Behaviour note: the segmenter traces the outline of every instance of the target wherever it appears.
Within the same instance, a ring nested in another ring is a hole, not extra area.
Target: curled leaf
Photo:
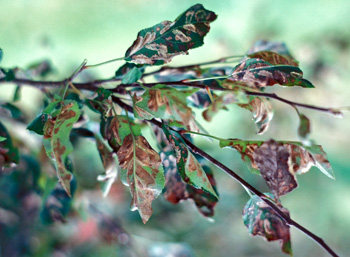
[[[256,88],[262,88],[268,86],[272,86],[278,84],[284,86],[299,86],[307,88],[313,88],[314,86],[308,81],[302,78],[303,74],[301,70],[297,67],[290,65],[273,65],[267,62],[262,59],[256,58],[250,58],[237,65],[233,70],[230,76],[230,80],[234,81],[241,82],[251,83]]]
[[[282,251],[292,256],[291,240],[289,227],[286,223],[276,212],[257,196],[254,194],[244,207],[242,216],[245,225],[248,229],[250,234],[254,236],[258,235],[264,237],[268,241],[280,241]],[[289,210],[280,207],[283,212],[289,217]],[[270,194],[266,194],[269,198],[273,199],[273,196]]]
[[[138,210],[142,219],[143,223],[147,222],[153,212],[151,206],[152,202],[161,192],[164,187],[164,173],[160,157],[151,147],[147,141],[143,136],[135,136],[131,134],[126,136],[120,148],[117,153],[119,162],[123,172],[121,174],[123,183],[129,187],[133,198],[131,205],[131,210]]]
[[[259,170],[261,175],[277,200],[281,196],[286,194],[290,192],[297,187],[297,183],[294,171],[289,169],[289,165],[288,161],[290,156],[288,148],[283,145],[283,143],[278,143],[273,140],[271,140],[264,143],[254,151],[253,155],[253,159],[257,166]]]
[[[197,4],[188,9],[173,22],[165,21],[154,26],[140,31],[136,39],[130,48],[126,51],[125,60],[140,64],[160,65],[171,61],[174,56],[185,54],[191,49],[203,45],[203,38],[208,33],[210,28],[209,23],[215,20],[217,16],[214,12],[206,10],[201,4]]]

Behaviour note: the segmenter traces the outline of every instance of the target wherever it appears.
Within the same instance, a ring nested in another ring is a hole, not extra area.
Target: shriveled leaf
[[[203,39],[210,29],[209,23],[216,19],[216,14],[205,9],[201,4],[197,4],[188,9],[173,22],[165,21],[154,26],[143,30],[139,32],[137,38],[132,45],[127,51],[125,55],[125,60],[140,64],[160,65],[171,61],[174,56],[185,54],[191,49],[203,45]]]
[[[44,128],[45,124],[48,119],[48,114],[44,113],[42,113],[33,120],[27,127],[27,129],[36,133],[40,135],[43,135],[44,133]]]
[[[123,183],[130,187],[132,197],[131,210],[138,210],[142,219],[143,223],[147,222],[153,212],[151,206],[152,202],[161,192],[164,187],[164,171],[161,163],[161,159],[157,152],[153,150],[147,141],[143,136],[135,136],[131,134],[126,136],[120,148],[117,153],[119,162],[123,172],[121,174]]]
[[[298,186],[295,175],[294,171],[289,169],[289,165],[288,161],[290,156],[288,148],[281,143],[277,143],[275,140],[271,140],[264,143],[254,151],[253,155],[253,159],[259,170],[261,175],[274,195],[277,200],[279,197],[286,194],[290,192]]]
[[[298,112],[299,119],[300,121],[298,129],[298,135],[301,141],[306,145],[311,144],[309,140],[308,141],[308,137],[311,131],[311,127],[310,120],[303,114]]]
[[[210,182],[208,177],[203,169],[193,154],[190,152],[182,138],[178,133],[174,131],[169,129],[163,124],[162,128],[168,140],[172,146],[175,153],[176,158],[177,170],[184,182],[196,188],[201,189],[209,193],[215,197],[218,198],[218,197]]]
[[[294,59],[292,56],[285,43],[279,42],[270,41],[262,40],[257,40],[252,47],[248,50],[247,55],[251,55],[251,54],[263,51],[269,51],[277,53],[286,57],[288,57]]]
[[[142,77],[142,72],[136,67],[134,67],[130,70],[129,70],[123,78],[122,80],[122,84],[130,84],[136,82]]]
[[[18,164],[19,162],[19,153],[17,148],[15,148],[12,142],[10,135],[4,125],[0,122],[0,137],[4,139],[0,141],[0,171],[3,166],[10,166],[14,164]]]
[[[289,65],[298,67],[299,66],[298,62],[293,59],[292,57],[288,56],[284,56],[275,52],[269,51],[259,51],[261,52],[256,52],[248,55],[248,57],[253,58],[258,58],[263,60],[273,65]]]
[[[116,181],[118,174],[118,164],[115,158],[114,159],[115,154],[109,150],[105,144],[99,139],[96,136],[96,140],[97,148],[99,152],[103,165],[105,171],[103,175],[100,175],[97,177],[98,181],[102,181],[102,188],[103,196],[107,196],[113,183]]]
[[[142,96],[138,96],[134,95],[133,97],[134,113],[137,118],[144,119],[150,119],[154,118],[169,119],[181,122],[186,126],[189,126],[192,114],[192,110],[187,106],[187,102],[186,97],[196,92],[199,89],[190,89],[181,91],[167,86],[165,85],[159,84],[146,91]]]
[[[240,82],[245,82],[253,84],[257,88],[262,88],[268,86],[272,86],[278,84],[284,86],[299,86],[307,88],[313,88],[314,86],[308,81],[302,78],[303,74],[301,70],[297,67],[289,65],[273,65],[261,59],[257,58],[250,58],[237,65],[233,70],[230,76],[230,80]]]
[[[32,64],[27,68],[26,73],[31,76],[34,77],[39,77],[44,78],[48,75],[54,71],[54,70],[50,61],[48,60],[44,60]]]
[[[57,176],[62,186],[69,196],[70,194],[70,183],[73,176],[67,169],[65,165],[65,162],[69,154],[73,151],[73,147],[69,140],[69,136],[72,129],[74,123],[78,120],[80,115],[80,111],[78,103],[70,100],[66,100],[62,106],[60,111],[56,118],[57,119],[48,119],[45,124],[44,131],[44,145],[46,149],[48,156],[56,161]]]
[[[289,154],[289,158],[288,162],[289,166],[289,172],[296,174],[302,174],[307,172],[313,166],[315,166],[322,172],[327,176],[334,179],[334,174],[330,164],[325,153],[320,145],[304,146],[301,142],[287,141],[278,141],[278,143],[282,143],[284,147],[288,148]],[[248,141],[237,139],[229,139],[225,140],[220,140],[220,147],[229,147],[234,149],[240,152],[242,158],[248,165],[251,169],[252,172],[258,172],[258,167],[254,159],[254,153],[261,145],[265,143],[264,141]]]
[[[210,103],[208,107],[202,114],[204,119],[208,121],[211,121],[215,114],[217,114],[219,110],[227,108],[226,107],[226,106],[233,103],[238,104],[248,104],[249,100],[243,91],[239,90],[235,91],[226,92],[222,94],[214,99],[214,102]]]
[[[272,106],[269,100],[265,98],[259,97],[250,97],[250,102],[246,104],[238,104],[239,106],[248,110],[253,113],[253,119],[258,129],[258,134],[262,134],[268,129],[271,119],[272,121],[273,115],[273,111]]]
[[[274,241],[278,240],[280,242],[282,251],[292,256],[291,240],[289,226],[276,212],[257,196],[253,195],[251,199],[247,203],[244,208],[242,216],[245,225],[248,229],[250,234],[254,236],[258,235],[264,237],[268,241]],[[289,217],[289,211],[284,208],[280,209]],[[266,194],[270,199],[274,197],[270,194]]]

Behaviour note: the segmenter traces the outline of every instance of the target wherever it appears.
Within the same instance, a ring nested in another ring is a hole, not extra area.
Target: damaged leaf
[[[108,194],[112,185],[116,180],[118,175],[118,164],[114,157],[115,155],[114,153],[110,151],[107,147],[101,140],[96,137],[96,144],[103,164],[104,170],[104,174],[97,176],[97,180],[102,182],[102,189],[103,195],[105,198]]]
[[[209,193],[218,199],[218,196],[212,186],[207,175],[193,154],[190,152],[182,138],[178,133],[174,131],[169,129],[163,124],[162,128],[168,140],[172,146],[175,153],[176,160],[177,170],[184,182],[196,188],[201,189]]]
[[[253,155],[253,159],[259,170],[261,175],[277,200],[281,196],[286,194],[290,192],[298,186],[295,175],[294,171],[289,169],[289,164],[290,156],[288,148],[283,145],[283,143],[278,143],[273,140],[271,140],[264,143],[254,151]]]
[[[187,106],[187,96],[191,95],[199,89],[190,89],[181,91],[167,86],[165,85],[159,84],[147,90],[143,95],[139,96],[134,95],[133,97],[134,113],[136,118],[143,119],[150,119],[155,118],[168,119],[181,122],[186,126],[189,126],[192,116],[192,109]]]
[[[250,102],[245,104],[237,104],[241,107],[250,111],[253,115],[253,119],[258,129],[258,134],[263,134],[268,129],[271,119],[272,121],[273,115],[273,111],[272,106],[269,100],[265,98],[259,97],[250,97]]]
[[[325,153],[320,145],[304,146],[302,143],[293,141],[279,141],[276,143],[282,143],[285,148],[288,149],[289,155],[288,166],[289,164],[289,171],[293,174],[302,174],[308,172],[311,167],[315,166],[322,172],[327,176],[334,179],[334,174],[330,164]],[[254,153],[259,147],[265,143],[264,141],[248,141],[237,139],[229,139],[225,140],[220,140],[220,147],[229,147],[234,149],[240,152],[242,158],[248,165],[251,169],[252,172],[258,173],[258,167],[254,159]]]
[[[274,241],[278,240],[280,243],[282,251],[292,256],[291,240],[289,226],[276,212],[257,196],[254,194],[244,207],[242,217],[245,225],[248,229],[250,234],[254,236],[258,235],[264,237],[268,241]],[[289,212],[287,209],[280,207],[280,208],[285,215],[289,216]],[[269,194],[265,194],[270,198],[274,200],[273,195]]]
[[[137,38],[132,45],[126,52],[125,56],[125,60],[139,64],[159,65],[170,62],[174,56],[185,54],[189,50],[203,45],[203,39],[210,29],[209,23],[215,20],[217,16],[214,12],[206,10],[201,4],[197,4],[188,9],[173,22],[169,21],[165,21],[154,26],[140,31],[137,36]]]
[[[121,175],[123,183],[129,187],[133,198],[131,205],[131,210],[138,210],[142,219],[143,223],[147,222],[153,212],[151,206],[152,202],[161,192],[164,187],[164,171],[161,162],[160,156],[151,147],[147,141],[143,136],[135,136],[132,134],[126,136],[120,148],[117,153],[119,162],[122,169]]]
[[[48,119],[45,124],[44,131],[44,145],[46,149],[48,156],[56,161],[57,176],[62,186],[69,196],[70,194],[70,183],[73,176],[67,169],[65,165],[65,162],[68,156],[73,150],[73,146],[69,140],[69,136],[75,122],[79,119],[80,111],[78,103],[74,101],[69,100],[65,100],[59,112],[59,113],[55,119]]]
[[[290,58],[294,60],[294,59],[292,56],[285,43],[272,41],[262,40],[257,40],[252,47],[248,50],[247,55],[250,55],[259,52],[265,51],[274,52],[284,56],[285,57]]]
[[[248,55],[249,58],[258,58],[263,60],[273,65],[289,65],[297,67],[299,66],[298,62],[293,59],[292,57],[288,56],[284,56],[275,52],[267,51],[259,51],[261,52],[256,52]]]
[[[301,70],[297,67],[290,65],[273,65],[267,62],[262,59],[256,58],[252,58],[244,61],[236,66],[233,70],[230,76],[230,80],[239,82],[243,82],[250,83],[256,87],[254,88],[262,88],[268,86],[272,86],[278,84],[284,86],[300,86],[306,88],[313,88],[314,86],[308,81],[302,78],[303,74]]]
[[[3,166],[10,166],[14,164],[18,164],[19,162],[19,153],[17,148],[15,148],[12,142],[10,135],[4,125],[0,122],[0,138],[4,139],[5,140],[0,140],[0,170],[1,170]]]

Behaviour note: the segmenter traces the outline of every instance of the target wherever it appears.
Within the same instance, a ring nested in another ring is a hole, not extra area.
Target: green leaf
[[[256,58],[252,58],[244,61],[236,66],[233,70],[231,74],[229,79],[233,81],[249,83],[256,88],[262,88],[268,86],[272,86],[278,84],[284,86],[299,86],[307,88],[314,88],[314,86],[308,81],[302,78],[303,74],[301,70],[297,67],[289,65],[273,65],[261,59]]]
[[[188,9],[173,22],[165,21],[154,26],[140,31],[132,46],[126,51],[125,60],[140,64],[160,65],[171,61],[174,56],[185,54],[191,49],[203,45],[203,38],[208,33],[210,28],[209,23],[215,20],[217,16],[214,12],[206,10],[201,4],[197,4]]]
[[[21,87],[19,84],[16,88],[13,98],[13,102],[15,102],[19,100],[20,100],[21,96]]]
[[[121,146],[117,153],[120,166],[122,170],[121,175],[123,183],[129,187],[133,198],[131,205],[131,210],[138,210],[142,219],[143,223],[147,222],[153,212],[151,206],[152,202],[161,192],[164,187],[165,182],[164,179],[164,171],[161,163],[161,159],[157,152],[153,150],[147,141],[143,136],[135,136],[131,134],[125,137]]]
[[[276,212],[257,196],[254,194],[244,207],[242,217],[245,225],[248,229],[250,234],[254,236],[258,235],[263,237],[269,241],[280,241],[282,251],[292,256],[291,240],[289,226]],[[281,211],[289,217],[289,212],[287,209],[280,207]],[[270,198],[274,200],[273,195],[269,194],[265,194]]]
[[[157,84],[157,85],[145,91],[142,96],[138,96],[134,95],[133,97],[134,113],[136,118],[143,119],[150,119],[155,118],[168,119],[177,121],[182,122],[186,126],[188,126],[191,120],[192,116],[192,111],[190,107],[188,107],[186,97],[196,92],[199,89],[190,89],[181,91],[161,84]]]
[[[6,139],[0,141],[0,167],[3,166],[10,166],[14,164],[18,164],[19,162],[19,153],[17,148],[15,148],[12,142],[10,135],[4,125],[0,122],[0,137]]]
[[[5,137],[0,136],[0,142],[7,140],[7,138]]]
[[[27,129],[36,133],[40,135],[43,135],[44,133],[44,128],[45,124],[48,119],[49,115],[45,113],[42,113],[33,120],[27,127]]]
[[[123,78],[122,80],[122,84],[131,84],[137,82],[142,76],[142,74],[137,67],[133,67]]]
[[[289,158],[288,162],[290,166],[289,170],[295,174],[302,174],[308,172],[312,166],[315,166],[322,172],[327,176],[334,179],[334,174],[330,164],[325,153],[320,145],[304,146],[301,142],[289,141],[277,141],[277,143],[281,143],[288,149],[289,153]],[[227,139],[225,140],[220,140],[220,147],[227,147],[232,148],[240,152],[242,158],[248,165],[251,169],[252,172],[258,173],[258,167],[254,159],[254,153],[261,145],[265,143],[264,141],[249,141],[237,139]]]
[[[22,120],[23,122],[23,116],[24,116],[21,110],[16,106],[10,103],[4,103],[0,105],[0,108],[4,108],[5,109],[11,113],[11,117],[15,119]]]
[[[73,147],[69,140],[69,136],[72,129],[74,123],[78,120],[80,115],[80,111],[78,103],[74,101],[70,100],[65,100],[55,120],[51,119],[47,119],[44,129],[44,145],[48,156],[56,161],[57,176],[62,186],[69,196],[70,194],[70,183],[73,176],[67,169],[65,165],[66,160],[69,154],[73,151]]]
[[[3,51],[0,47],[0,63],[2,61],[3,55]]]
[[[193,154],[190,152],[182,138],[177,132],[169,129],[163,124],[162,128],[168,140],[172,146],[175,153],[177,165],[177,170],[184,182],[196,188],[201,189],[209,193],[218,199],[218,196],[212,186],[207,175]]]
[[[110,151],[107,147],[101,140],[96,137],[96,140],[97,148],[99,152],[103,165],[105,171],[103,175],[99,175],[97,178],[98,181],[102,181],[102,188],[103,196],[107,196],[113,183],[116,181],[118,174],[118,164],[114,157],[114,153]]]
[[[303,114],[298,112],[299,120],[300,120],[298,130],[298,135],[301,141],[306,145],[310,145],[311,143],[308,138],[309,135],[311,131],[311,127],[310,120]]]

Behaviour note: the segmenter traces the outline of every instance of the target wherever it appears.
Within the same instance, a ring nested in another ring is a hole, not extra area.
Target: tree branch
[[[269,200],[265,195],[250,184],[233,171],[213,157],[208,154],[196,146],[191,142],[184,137],[183,138],[188,147],[195,153],[200,155],[222,170],[237,181],[239,183],[246,188],[256,195],[278,214],[287,224],[296,228],[305,234],[312,239],[324,249],[332,256],[337,257],[338,255],[325,243],[323,239],[319,237],[301,225],[283,213],[277,205]],[[112,96],[112,101],[119,105],[121,108],[125,109],[129,112],[133,112],[133,108],[119,99],[118,97]],[[147,121],[161,128],[162,123],[156,119],[152,119]]]

